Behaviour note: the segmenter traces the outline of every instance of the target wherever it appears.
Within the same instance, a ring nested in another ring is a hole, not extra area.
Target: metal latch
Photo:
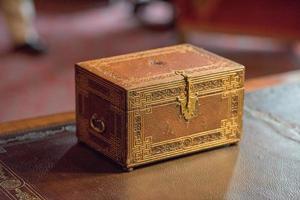
[[[196,107],[198,100],[197,96],[193,93],[191,89],[192,85],[191,84],[190,79],[186,73],[182,70],[177,70],[179,71],[175,71],[175,73],[184,77],[185,85],[185,91],[184,95],[178,96],[177,99],[179,101],[181,109],[180,110],[182,115],[186,121],[188,121],[197,116],[196,109]]]

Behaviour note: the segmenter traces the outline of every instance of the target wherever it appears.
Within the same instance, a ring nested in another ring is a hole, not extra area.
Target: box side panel
[[[138,108],[128,112],[128,121],[129,149],[128,154],[131,166],[135,166],[168,158],[205,149],[223,145],[238,142],[242,131],[242,122],[244,72],[243,70],[238,70],[225,73],[208,76],[204,78],[193,78],[189,86],[189,91],[184,89],[188,86],[183,82],[178,83],[162,88],[146,89],[142,91],[136,91],[132,92],[128,102],[129,106],[134,106]],[[191,98],[195,98],[193,114],[188,113],[187,107],[191,107],[188,102],[192,103]],[[189,92],[189,100],[182,104],[182,97],[186,97]]]
[[[126,162],[126,155],[125,151],[126,147],[126,125],[125,106],[126,100],[124,91],[121,90],[113,85],[111,85],[101,79],[90,74],[78,67],[76,67],[76,116],[77,136],[79,140],[85,143],[89,146],[122,165]]]

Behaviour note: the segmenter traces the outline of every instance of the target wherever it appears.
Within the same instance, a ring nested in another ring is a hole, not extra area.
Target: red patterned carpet
[[[0,107],[0,122],[74,110],[74,73],[73,69],[74,63],[84,60],[114,55],[158,47],[169,45],[176,43],[176,35],[174,31],[152,31],[142,28],[131,14],[131,9],[128,4],[120,3],[109,6],[89,0],[90,6],[86,6],[86,2],[82,1],[70,8],[71,1],[63,1],[66,3],[59,5],[60,1],[54,1],[58,5],[53,5],[52,1],[37,1],[38,16],[37,25],[42,37],[49,46],[49,52],[39,58],[11,52],[9,36],[4,25],[4,20],[0,17]],[[290,52],[285,49],[268,53],[260,51],[247,52],[243,51],[228,51],[231,47],[231,40],[221,38],[220,43],[230,45],[220,48],[209,45],[216,41],[202,36],[195,43],[221,54],[234,59],[248,66],[247,77],[253,77],[295,69],[299,68],[298,61],[291,60]],[[243,42],[234,46],[244,46]]]

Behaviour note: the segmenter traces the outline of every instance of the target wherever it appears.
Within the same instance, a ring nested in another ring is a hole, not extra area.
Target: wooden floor
[[[0,122],[51,114],[60,112],[73,111],[75,107],[74,100],[74,73],[73,69],[74,63],[84,60],[115,55],[170,45],[178,43],[178,35],[176,30],[155,31],[147,29],[141,26],[132,14],[132,10],[129,4],[124,2],[108,5],[106,1],[82,0],[74,1],[53,1],[39,0],[37,4],[37,27],[43,39],[48,45],[48,53],[40,57],[34,57],[10,52],[11,44],[9,36],[6,28],[4,19],[0,17],[0,58],[1,62],[0,85]],[[205,33],[188,33],[187,42],[197,45],[236,61],[246,66],[246,78],[251,79],[300,69],[299,48],[298,43],[288,43],[262,38],[247,37]]]

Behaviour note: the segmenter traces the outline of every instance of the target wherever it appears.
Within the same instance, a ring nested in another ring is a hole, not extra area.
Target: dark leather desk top
[[[129,173],[122,173],[120,169],[108,160],[82,144],[78,144],[74,132],[74,125],[69,125],[64,127],[33,132],[17,140],[35,138],[33,141],[4,143],[10,139],[0,140],[4,149],[0,155],[0,199],[44,199],[136,199],[300,199],[300,82],[275,88],[258,91],[246,95],[244,122],[244,133],[242,141],[239,145],[221,148],[139,168]],[[35,140],[39,134],[51,136]]]

